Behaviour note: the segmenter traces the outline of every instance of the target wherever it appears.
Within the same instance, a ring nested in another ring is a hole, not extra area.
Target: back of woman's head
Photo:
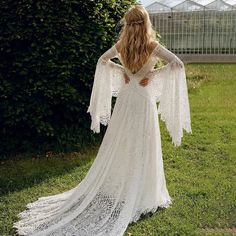
[[[121,21],[123,25],[120,36],[119,41],[120,39],[120,52],[124,65],[130,70],[134,73],[138,71],[146,62],[150,54],[150,42],[156,41],[156,33],[151,24],[148,12],[146,10],[142,5],[132,5],[125,14]]]

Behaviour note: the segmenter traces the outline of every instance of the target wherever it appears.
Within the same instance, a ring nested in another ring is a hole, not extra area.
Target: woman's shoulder
[[[154,55],[157,55],[159,42],[157,41],[152,41],[150,44],[150,53]]]
[[[152,41],[150,44],[151,50],[154,50],[157,46],[158,44],[159,46],[159,42],[157,41]]]
[[[121,40],[117,41],[115,45],[117,53],[118,52],[120,52],[120,41]]]

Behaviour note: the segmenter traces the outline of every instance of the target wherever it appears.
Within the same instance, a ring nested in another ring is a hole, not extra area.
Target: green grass
[[[167,185],[170,194],[173,199],[173,205],[166,209],[160,209],[150,217],[146,216],[137,222],[129,225],[125,235],[135,236],[178,235],[236,235],[236,121],[236,65],[228,64],[194,64],[186,66],[188,80],[192,127],[193,134],[184,134],[182,146],[175,148],[171,143],[163,122],[161,124],[163,155]],[[85,176],[93,162],[97,151],[98,146],[85,153],[60,154],[47,157],[21,156],[2,162],[0,166],[0,182],[1,186],[0,199],[0,235],[14,235],[12,228],[12,223],[17,220],[16,215],[25,209],[26,204],[35,200],[39,197],[59,193],[75,187]]]

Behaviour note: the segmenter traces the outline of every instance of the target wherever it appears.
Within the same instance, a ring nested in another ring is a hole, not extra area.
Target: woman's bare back
[[[157,43],[158,42],[154,41],[150,43],[149,46],[148,51],[149,49],[149,57],[157,45]],[[145,77],[146,78],[144,78],[138,83],[142,86],[146,86],[148,84],[149,80],[149,79]],[[121,43],[119,40],[116,44],[116,48],[119,53],[120,51],[120,47]],[[125,79],[125,83],[129,83],[130,80],[127,74],[124,74]]]

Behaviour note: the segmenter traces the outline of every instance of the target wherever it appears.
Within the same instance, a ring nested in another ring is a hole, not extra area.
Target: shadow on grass
[[[82,173],[86,173],[91,163],[90,162],[95,158],[97,150],[95,147],[88,152],[81,154],[76,152],[62,155],[58,154],[41,157],[29,156],[20,157],[16,157],[10,160],[3,162],[2,160],[0,167],[0,197],[10,193],[35,186],[43,182],[59,176],[63,176],[71,172],[76,168],[80,168],[82,171]]]
[[[139,223],[140,223],[140,221],[146,220],[150,218],[152,218],[153,215],[158,214],[163,211],[164,213],[166,210],[166,208],[160,207],[158,207],[155,212],[152,212],[142,213],[137,221],[135,222],[130,223],[129,226],[133,226]]]

